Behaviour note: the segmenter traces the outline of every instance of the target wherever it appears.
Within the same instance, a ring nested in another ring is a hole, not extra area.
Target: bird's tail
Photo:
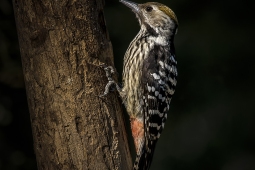
[[[134,163],[133,170],[145,170],[146,168],[146,170],[150,167],[145,167],[146,158],[145,151],[144,153],[145,149],[145,148],[143,145],[143,148],[142,148],[140,153],[136,155],[136,158]]]
[[[141,150],[137,154],[134,165],[133,170],[149,170],[153,157],[155,145],[156,143],[156,141],[153,141],[153,146],[150,146],[149,148],[144,145],[142,146]]]

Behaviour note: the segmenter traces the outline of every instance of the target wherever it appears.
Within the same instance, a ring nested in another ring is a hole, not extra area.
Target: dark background
[[[171,104],[171,108],[166,127],[157,145],[151,170],[255,170],[255,165],[255,85],[255,45],[254,41],[255,21],[253,13],[254,9],[251,1],[239,1],[235,0],[229,1],[216,0],[212,1],[200,0],[189,1],[185,0],[161,0],[157,2],[164,3],[175,11],[179,21],[179,29],[175,39],[176,52],[179,73],[177,89]],[[0,170],[29,170],[36,169],[35,156],[33,150],[32,134],[23,79],[21,63],[11,0],[0,0]],[[106,0],[105,12],[106,22],[113,46],[115,58],[115,66],[121,74],[123,56],[130,42],[140,29],[134,14],[116,0]],[[140,4],[146,1],[136,0]]]

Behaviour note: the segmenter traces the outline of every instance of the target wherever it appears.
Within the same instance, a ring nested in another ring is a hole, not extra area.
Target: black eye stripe
[[[150,12],[154,9],[150,6],[147,6],[146,9],[147,12]]]

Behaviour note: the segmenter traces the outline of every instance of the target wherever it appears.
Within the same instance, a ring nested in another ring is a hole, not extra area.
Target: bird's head
[[[142,4],[138,4],[130,1],[124,0],[119,0],[128,7],[132,9],[132,10],[136,15],[140,24],[141,28],[142,29],[146,29],[149,33],[156,34],[166,34],[166,36],[170,36],[176,34],[177,32],[178,25],[178,21],[176,16],[174,12],[168,7],[162,4],[155,2],[149,2]]]

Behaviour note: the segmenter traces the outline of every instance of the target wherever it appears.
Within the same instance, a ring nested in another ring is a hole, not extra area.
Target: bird
[[[177,78],[178,74],[177,69],[177,60],[175,55],[174,38],[178,29],[178,21],[174,12],[167,6],[157,2],[149,2],[141,4],[125,0],[120,0],[120,2],[130,8],[135,14],[140,26],[140,30],[130,44],[125,54],[124,58],[122,78],[122,88],[111,77],[114,72],[113,66],[105,67],[106,74],[108,78],[108,82],[105,88],[103,96],[108,95],[110,86],[115,85],[130,117],[131,129],[136,151],[136,157],[133,168],[135,170],[149,170],[151,165],[156,144],[162,132],[166,122],[171,100],[174,93],[177,82]]]

